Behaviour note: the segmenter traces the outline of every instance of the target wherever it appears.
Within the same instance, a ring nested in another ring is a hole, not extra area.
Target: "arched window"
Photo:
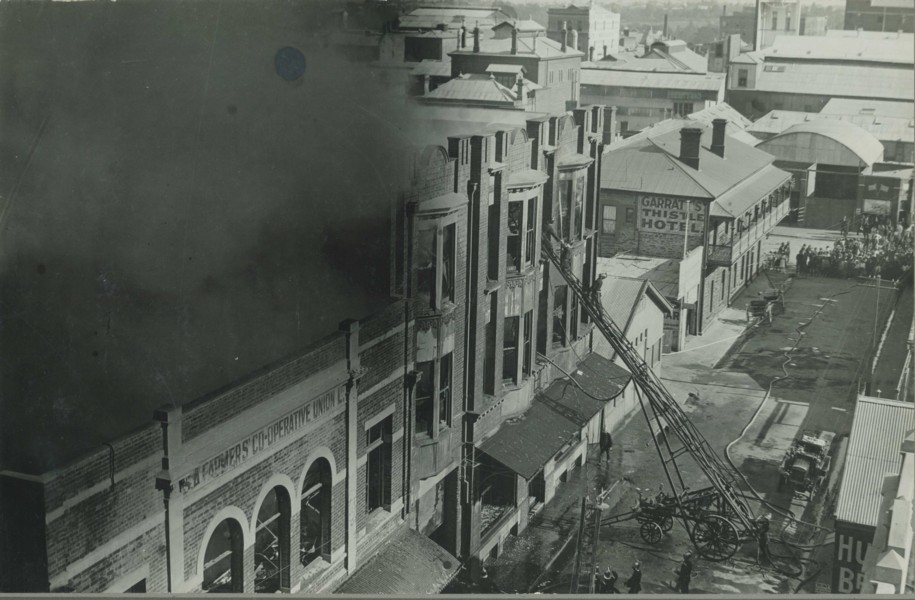
[[[202,590],[207,593],[243,593],[243,548],[244,544],[243,532],[239,523],[234,519],[229,518],[224,520],[217,526],[208,540],[204,558],[204,568]]]
[[[317,559],[322,558],[330,563],[331,556],[331,503],[332,487],[331,468],[329,462],[324,458],[318,458],[310,466],[303,483],[300,521],[301,525],[300,536],[301,543],[300,552],[301,563],[307,566]]]
[[[255,591],[261,593],[272,593],[289,590],[290,552],[290,521],[291,501],[285,488],[278,486],[270,490],[264,499],[258,512],[255,535],[254,561],[255,567]]]

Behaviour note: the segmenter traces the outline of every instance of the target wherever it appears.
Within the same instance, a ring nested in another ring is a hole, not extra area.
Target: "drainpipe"
[[[412,269],[413,215],[415,208],[415,203],[408,203],[403,208],[406,214],[405,250],[404,289],[404,365],[406,393],[405,397],[406,403],[404,414],[404,442],[403,440],[405,466],[403,476],[402,491],[404,500],[403,505],[403,516],[406,521],[406,515],[410,513],[412,480],[412,443],[414,438],[412,429],[413,423],[413,399],[417,379],[415,370],[407,370],[411,360],[411,341],[409,333],[410,309],[410,304],[412,300]]]

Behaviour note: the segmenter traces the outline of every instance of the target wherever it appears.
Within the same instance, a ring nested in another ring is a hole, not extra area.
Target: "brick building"
[[[866,31],[893,32],[897,31],[910,32],[915,32],[915,4],[910,0],[846,0],[844,29],[851,30],[862,29]]]
[[[704,328],[758,271],[761,261],[762,238],[787,214],[787,201],[791,175],[773,166],[774,157],[745,144],[726,134],[727,120],[715,119],[710,128],[696,121],[667,121],[624,141],[609,152],[603,165],[600,200],[601,220],[599,256],[611,257],[624,252],[631,255],[683,260],[695,248],[701,249],[699,288],[695,305],[681,304],[679,319],[689,322],[689,334],[701,334]]]
[[[620,14],[594,3],[588,3],[590,5],[578,7],[571,4],[566,7],[548,9],[548,15],[547,36],[560,43],[566,30],[574,30],[578,39],[578,46],[586,55],[588,60],[599,60],[609,55],[616,54],[619,44],[621,30],[620,26],[621,20]]]

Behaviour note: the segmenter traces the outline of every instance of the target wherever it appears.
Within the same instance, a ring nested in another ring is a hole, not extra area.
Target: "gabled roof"
[[[763,62],[763,58],[759,52],[754,51],[750,52],[742,53],[730,61],[733,64],[744,64],[753,65],[758,64]]]
[[[424,96],[429,99],[466,100],[489,102],[514,102],[516,98],[515,92],[486,75],[465,75],[450,80],[444,83]]]
[[[735,109],[726,103],[718,103],[688,115],[689,119],[701,122],[710,127],[714,119],[723,118],[728,120],[726,131],[728,135],[748,145],[755,146],[759,140],[745,130],[748,126],[752,125],[752,121],[744,116]]]
[[[761,198],[767,195],[790,180],[791,174],[768,164],[757,173],[725,193],[714,202],[710,210],[711,215],[731,219],[740,217]]]
[[[602,166],[601,188],[636,191],[652,194],[714,199],[774,162],[772,156],[726,134],[725,159],[709,150],[712,128],[698,121],[686,120],[667,120],[659,123],[612,147]],[[679,161],[680,143],[680,130],[685,127],[695,127],[703,129],[700,145],[699,171]]]
[[[642,298],[647,296],[665,313],[671,313],[673,308],[660,291],[647,279],[608,275],[601,290],[601,299],[604,307],[613,321],[625,334]]]
[[[523,33],[542,32],[547,31],[545,27],[539,23],[530,19],[522,20],[511,21],[505,20],[491,28],[494,30],[499,29],[511,28],[513,27],[517,29],[519,33]]]
[[[913,404],[891,400],[859,396],[856,404],[851,431],[849,435],[845,469],[840,486],[836,510],[836,520],[872,527],[877,526],[884,477],[891,474],[898,474],[901,462],[900,446],[907,433],[913,426]]]

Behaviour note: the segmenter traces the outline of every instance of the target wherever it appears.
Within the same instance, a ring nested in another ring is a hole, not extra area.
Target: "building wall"
[[[629,323],[617,323],[621,328],[625,328],[624,333],[626,337],[646,363],[650,367],[657,373],[660,373],[660,362],[663,349],[664,321],[664,314],[658,306],[646,293],[639,299]],[[603,356],[610,358],[614,357],[613,349],[602,335],[596,334],[594,338],[594,351]]]
[[[831,593],[854,594],[859,593],[864,582],[863,566],[867,550],[873,540],[875,528],[837,520],[835,526],[835,539],[833,571]]]
[[[883,31],[892,32],[896,31],[915,32],[915,8],[897,6],[893,7],[873,6],[871,0],[847,0],[845,10],[845,29],[852,30],[860,28],[867,31]]]
[[[684,240],[686,221],[680,215],[681,209],[674,209],[673,224],[667,224],[666,217],[656,217],[655,212],[660,210],[666,214],[665,209],[655,209],[644,204],[656,198],[632,192],[606,189],[600,191],[600,202],[601,210],[606,206],[616,207],[616,225],[613,233],[608,233],[601,227],[599,256],[611,257],[621,252],[628,252],[646,256],[670,258],[681,258],[684,253]],[[673,202],[680,206],[692,200],[694,207],[704,207],[691,214],[689,226],[690,231],[687,252],[702,245],[704,238],[704,224],[707,199],[703,199],[671,196],[660,200]],[[653,224],[659,219],[665,222],[660,229]]]
[[[724,97],[724,79],[718,91],[703,91],[668,88],[627,88],[615,86],[582,85],[581,96],[583,104],[600,104],[617,107],[617,117],[622,135],[634,133],[666,119],[690,114],[722,101]]]
[[[767,48],[771,46],[777,36],[792,35],[799,35],[801,2],[768,2],[760,1],[757,5],[758,10],[756,50]]]

